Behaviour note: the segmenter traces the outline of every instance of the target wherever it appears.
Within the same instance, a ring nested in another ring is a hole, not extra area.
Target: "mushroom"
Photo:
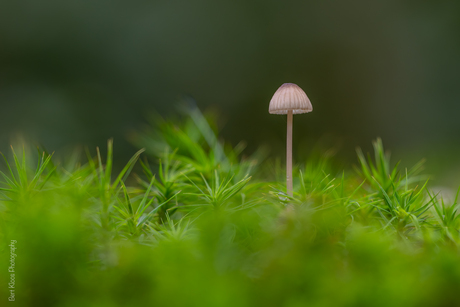
[[[269,114],[280,114],[282,115],[287,114],[287,145],[286,168],[287,195],[292,196],[293,195],[292,168],[292,138],[293,114],[299,114],[311,112],[313,109],[310,100],[302,89],[294,83],[285,83],[280,86],[273,96],[270,102],[269,109]]]

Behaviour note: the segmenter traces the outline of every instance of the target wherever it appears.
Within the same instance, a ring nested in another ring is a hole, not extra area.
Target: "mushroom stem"
[[[287,114],[287,145],[286,166],[286,176],[287,190],[287,194],[292,197],[293,195],[292,169],[292,140],[293,118],[293,111],[289,110]]]

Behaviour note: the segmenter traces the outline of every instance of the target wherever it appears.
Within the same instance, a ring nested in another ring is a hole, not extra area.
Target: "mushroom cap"
[[[270,102],[269,109],[269,113],[274,114],[287,114],[289,110],[293,110],[293,114],[298,114],[311,112],[313,110],[312,105],[309,99],[305,93],[300,87],[295,84],[291,83],[285,83],[280,86],[273,96]]]

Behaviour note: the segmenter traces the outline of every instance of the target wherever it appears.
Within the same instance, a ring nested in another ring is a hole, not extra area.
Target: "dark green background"
[[[313,147],[316,143],[339,144],[343,157],[353,157],[355,145],[369,150],[371,139],[380,136],[396,156],[410,160],[429,159],[428,169],[456,185],[459,178],[458,150],[460,101],[460,1],[367,0],[315,1],[191,1],[121,1],[67,0],[24,1],[2,0],[0,4],[0,146],[4,151],[12,137],[19,135],[54,150],[79,145],[104,146],[107,138],[115,137],[116,159],[126,158],[135,151],[125,138],[129,132],[142,126],[148,113],[154,110],[166,116],[175,112],[174,106],[185,97],[194,99],[200,108],[217,110],[221,115],[222,136],[234,143],[245,139],[252,149],[261,144],[269,144],[275,154],[282,156],[286,118],[268,114],[268,103],[275,90],[284,82],[298,83],[312,100],[314,113],[295,116],[295,145],[297,149]]]

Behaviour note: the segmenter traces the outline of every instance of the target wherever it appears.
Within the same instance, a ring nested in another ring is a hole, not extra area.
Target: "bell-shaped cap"
[[[287,114],[289,110],[293,110],[293,114],[298,114],[311,112],[313,109],[311,103],[309,99],[305,93],[300,87],[295,84],[291,83],[285,83],[280,86],[273,96],[270,102],[269,109],[269,113],[274,114]]]

